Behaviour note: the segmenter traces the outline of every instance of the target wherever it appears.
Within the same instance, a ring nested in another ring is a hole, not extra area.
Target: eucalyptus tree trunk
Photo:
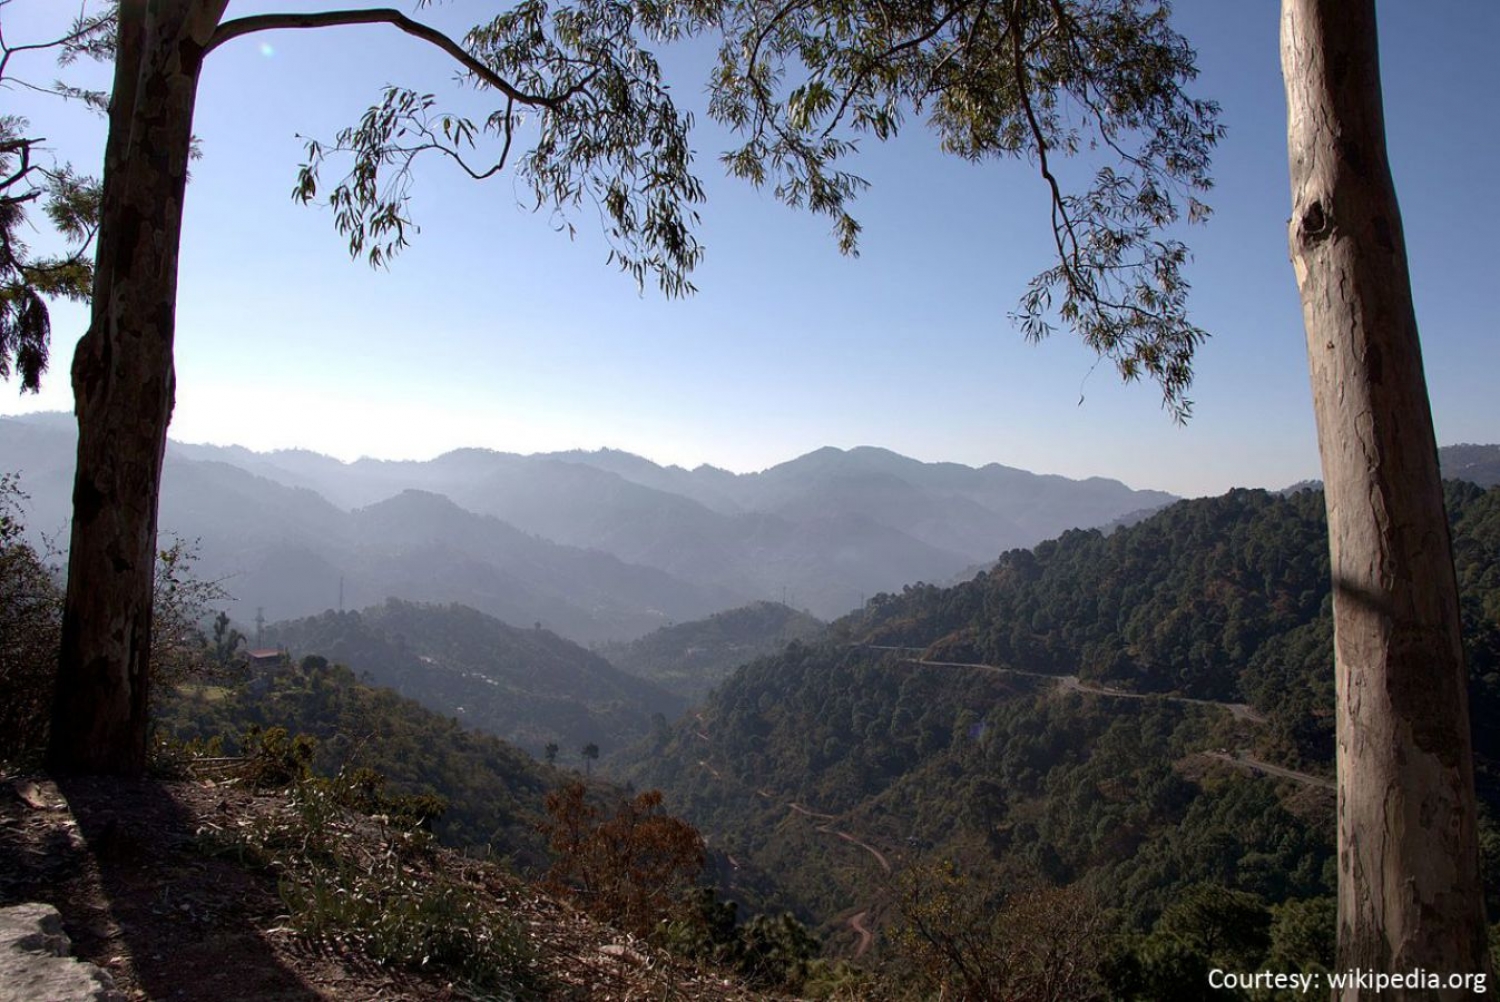
[[[48,758],[57,771],[138,775],[145,770],[157,503],[166,435],[174,400],[173,336],[181,224],[195,98],[203,50],[228,0],[123,0],[119,12],[118,45],[109,117],[91,324],[76,351],[72,371],[79,436],[61,653]]]
[[[1446,974],[1487,970],[1486,930],[1478,865],[1476,808],[1457,590],[1398,205],[1386,155],[1374,0],[1283,0],[1281,47],[1288,106],[1288,138],[1293,205],[1289,241],[1303,309],[1325,487],[1332,565],[1336,648],[1339,894],[1338,967],[1371,971]],[[1381,999],[1473,998],[1473,992],[1419,989],[1385,991]],[[1346,1001],[1374,995],[1350,988],[1339,996]]]

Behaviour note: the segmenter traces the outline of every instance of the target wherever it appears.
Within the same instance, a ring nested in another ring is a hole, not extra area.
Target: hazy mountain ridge
[[[1455,444],[1438,448],[1438,457],[1442,478],[1449,480],[1462,480],[1485,488],[1500,486],[1500,445]],[[1289,494],[1304,490],[1322,490],[1322,479],[1315,478],[1299,481],[1284,488],[1279,493]]]
[[[268,626],[263,640],[289,648],[296,656],[316,654],[345,665],[445,716],[456,717],[466,726],[493,734],[539,755],[550,741],[574,758],[585,742],[615,749],[647,733],[653,713],[679,714],[686,703],[651,682],[619,670],[605,660],[546,629],[515,627],[465,606],[419,604],[392,599],[359,612],[333,612]]]
[[[950,463],[924,463],[868,446],[847,451],[827,447],[756,474],[735,474],[705,465],[692,470],[662,466],[618,450],[578,451],[522,456],[479,449],[455,450],[426,463],[361,460],[348,464],[302,462],[286,472],[286,483],[311,484],[337,504],[360,506],[398,488],[427,490],[446,495],[458,504],[562,544],[609,552],[625,561],[658,568],[680,578],[753,598],[783,598],[823,616],[841,614],[872,592],[919,580],[945,581],[1011,547],[1033,543],[1064,528],[1102,523],[1131,511],[1173,500],[1159,491],[1133,491],[1114,481],[1040,476],[994,464],[978,469]],[[264,461],[274,466],[282,454],[272,453]]]
[[[661,466],[651,461],[627,452],[607,448],[598,450],[572,450],[549,454],[552,459],[585,465],[618,475],[646,487],[682,495],[723,514],[735,514],[744,510],[743,504],[736,500],[736,485],[740,475],[705,464],[690,470],[675,465]]]
[[[426,601],[461,602],[521,625],[538,620],[578,640],[624,639],[754,600],[785,600],[824,618],[844,613],[875,593],[918,581],[949,582],[1014,546],[1027,545],[1068,526],[1100,524],[1171,497],[1105,480],[1074,481],[1001,467],[919,462],[879,448],[822,449],[759,473],[736,474],[704,465],[690,471],[613,450],[521,456],[482,449],[458,449],[428,461],[338,460],[300,449],[258,453],[236,446],[193,445],[170,442],[160,524],[164,531],[202,539],[204,573],[222,578],[239,602],[235,615],[246,622],[258,606],[277,619],[334,607],[368,605],[391,595]],[[63,524],[71,489],[72,421],[64,414],[0,420],[0,466],[22,469],[41,528]],[[429,496],[379,509],[412,490]]]
[[[1439,449],[1440,462],[1445,477],[1470,481],[1484,487],[1500,486],[1500,445],[1457,444]]]
[[[629,563],[657,568],[675,577],[746,599],[788,597],[827,616],[857,605],[862,594],[912,580],[946,580],[969,563],[962,552],[941,548],[851,508],[825,505],[787,517],[779,513],[748,510],[730,511],[721,497],[719,509],[640,480],[667,481],[675,475],[647,461],[621,453],[604,454],[606,466],[629,470],[637,480],[582,460],[594,454],[520,456],[477,450],[458,450],[424,464],[361,460],[348,465],[346,483],[326,469],[319,474],[322,491],[337,501],[361,502],[402,486],[443,494],[468,510],[490,516],[560,544],[605,552]],[[725,485],[733,474],[677,471],[687,476],[708,476]]]
[[[393,595],[418,601],[459,602],[517,624],[542,623],[582,640],[638,636],[668,622],[693,619],[750,597],[680,580],[657,568],[634,566],[610,554],[558,544],[460,507],[439,494],[394,492],[372,505],[348,511],[306,484],[323,485],[327,468],[344,464],[312,453],[271,453],[276,460],[294,459],[295,475],[271,460],[250,462],[257,454],[234,448],[178,446],[173,443],[164,472],[159,525],[162,533],[198,542],[198,576],[221,581],[233,599],[230,613],[247,624],[261,607],[272,620],[308,615],[341,605],[347,608],[376,604]],[[73,432],[63,421],[0,419],[0,468],[21,470],[23,488],[30,496],[28,523],[37,533],[59,533],[71,511]]]
[[[693,483],[702,496],[724,497],[739,510],[802,518],[813,512],[862,515],[941,550],[968,553],[981,546],[994,550],[993,556],[1007,548],[1039,541],[1067,528],[1092,526],[1132,511],[1177,500],[1174,496],[1158,491],[1134,491],[1117,481],[1097,477],[1080,481],[1054,475],[1043,475],[994,464],[976,468],[955,463],[918,461],[881,448],[864,446],[846,450],[828,446],[756,473],[734,474],[704,465],[692,471],[622,460],[623,454],[608,450],[555,454],[568,461],[609,470],[642,484]]]

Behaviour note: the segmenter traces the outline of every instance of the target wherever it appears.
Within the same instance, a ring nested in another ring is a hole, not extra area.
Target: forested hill
[[[781,603],[759,602],[743,607],[714,614],[707,618],[664,627],[630,643],[617,643],[601,646],[598,651],[618,668],[653,681],[691,703],[698,702],[737,667],[756,658],[775,652],[790,641],[812,638],[826,625],[808,613],[800,612]]]
[[[1333,671],[1322,495],[1235,491],[1222,497],[1182,502],[1138,524],[1112,532],[1073,531],[1028,551],[1008,552],[994,569],[954,588],[918,586],[876,597],[814,643],[798,643],[736,671],[695,716],[637,756],[630,779],[658,787],[742,865],[740,883],[768,873],[786,902],[833,936],[864,911],[877,930],[897,924],[884,867],[898,874],[921,862],[956,859],[977,891],[1041,883],[1076,885],[1119,916],[1125,928],[1147,936],[1173,902],[1189,899],[1249,901],[1259,923],[1302,916],[1331,936]],[[1500,490],[1452,482],[1446,487],[1463,599],[1482,792],[1491,816],[1500,805],[1495,766],[1500,750]],[[1486,819],[1487,844],[1497,850],[1487,872],[1500,875],[1500,842]],[[1250,963],[1269,963],[1263,942]]]
[[[456,716],[464,725],[503,737],[538,755],[550,741],[558,744],[565,761],[591,742],[608,752],[645,734],[655,713],[675,716],[685,705],[682,700],[646,680],[619,671],[602,658],[542,628],[518,628],[461,605],[423,605],[393,599],[360,612],[332,613],[268,626],[264,642],[284,646],[296,655],[317,654],[346,665],[446,716]]]
[[[915,586],[898,595],[877,595],[861,613],[835,624],[845,642],[923,647],[933,660],[972,661],[1070,676],[1109,687],[1252,704],[1270,719],[1278,753],[1302,761],[1331,761],[1332,664],[1329,571],[1322,492],[1309,490],[1282,497],[1262,491],[1237,490],[1220,497],[1181,502],[1139,524],[1110,534],[1074,530],[1032,549],[1007,552],[993,569],[956,588]],[[1481,707],[1490,706],[1500,684],[1500,492],[1454,481],[1445,485],[1460,583],[1467,653]]]

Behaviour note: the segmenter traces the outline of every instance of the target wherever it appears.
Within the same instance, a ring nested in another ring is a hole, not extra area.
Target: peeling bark
[[[72,372],[79,436],[62,647],[47,762],[56,771],[140,775],[146,763],[152,590],[160,476],[174,393],[173,338],[183,199],[191,144],[193,112],[202,54],[228,0],[124,0],[120,8],[118,44],[105,157],[104,184],[90,327],[76,349]]]
[[[1281,37],[1293,206],[1289,245],[1301,295],[1326,495],[1334,592],[1338,741],[1339,969],[1446,974],[1487,970],[1487,938],[1478,865],[1477,818],[1457,590],[1397,198],[1386,156],[1374,0],[1284,0]],[[1472,991],[1388,990],[1381,999],[1471,999]],[[1354,987],[1341,993],[1342,1002],[1366,997]]]

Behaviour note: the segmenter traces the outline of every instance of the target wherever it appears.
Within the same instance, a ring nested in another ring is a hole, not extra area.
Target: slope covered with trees
[[[325,777],[367,768],[385,777],[387,795],[438,796],[445,806],[432,829],[448,844],[512,857],[521,867],[540,868],[547,858],[538,830],[546,792],[562,781],[561,775],[501,739],[475,731],[388,688],[361,681],[352,669],[313,655],[296,664],[288,663],[261,672],[248,683],[226,686],[188,685],[165,696],[156,718],[163,735],[184,741],[222,739],[225,753],[236,756],[257,749],[268,739],[275,753],[295,758],[292,737],[312,737],[309,765]],[[278,727],[291,738],[263,738]]]
[[[1144,938],[1198,887],[1243,894],[1265,915],[1323,915],[1312,924],[1330,945],[1335,878],[1332,779],[1332,662],[1328,575],[1321,495],[1236,491],[1222,497],[1185,502],[1111,535],[1083,530],[1002,558],[994,569],[952,589],[920,585],[873,599],[864,610],[833,624],[825,638],[749,664],[725,682],[697,716],[638,759],[631,776],[659,787],[750,874],[774,874],[783,902],[828,932],[858,909],[871,909],[888,933],[901,925],[874,849],[897,871],[922,861],[954,859],[974,887],[999,897],[1021,886],[1074,885],[1118,913],[1120,929]],[[1500,719],[1500,490],[1450,482],[1447,493],[1461,583],[1482,791],[1488,818],[1500,807],[1494,720]],[[1500,838],[1486,820],[1492,874],[1500,871]]]
[[[821,631],[825,625],[814,617],[780,603],[761,602],[715,614],[708,618],[664,627],[630,643],[604,645],[598,652],[622,670],[651,680],[691,703],[697,702],[741,664],[775,652],[791,640],[806,640]]]
[[[1145,522],[1112,534],[1073,531],[1033,549],[1009,552],[988,572],[955,589],[915,586],[901,595],[878,595],[859,616],[840,621],[844,636],[867,643],[929,646],[935,657],[1036,670],[1126,689],[1251,704],[1268,717],[1279,753],[1299,762],[1331,762],[1330,590],[1321,493],[1306,490],[1285,498],[1244,490],[1174,506]],[[1493,569],[1500,561],[1500,537],[1494,527],[1500,494],[1452,481],[1446,486],[1459,576],[1464,588],[1465,643],[1475,687],[1476,716],[1491,702],[1500,616],[1496,616]]]
[[[676,714],[684,707],[679,698],[643,679],[619,671],[602,658],[544,629],[514,627],[467,607],[423,605],[393,600],[360,612],[333,613],[268,626],[265,639],[300,654],[317,654],[344,664],[446,716],[458,717],[466,726],[498,735],[539,755],[550,742],[575,753],[588,742],[614,749],[646,733],[654,713]]]

